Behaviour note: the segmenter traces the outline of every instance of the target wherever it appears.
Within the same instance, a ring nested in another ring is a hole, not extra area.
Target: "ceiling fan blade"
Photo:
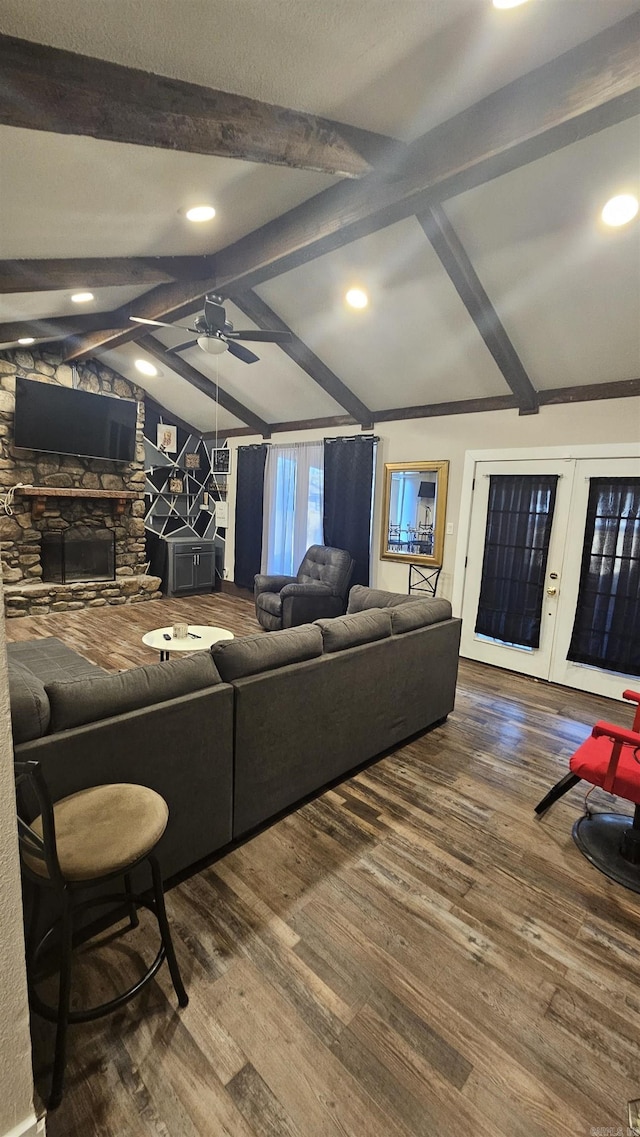
[[[216,332],[223,331],[226,320],[226,315],[224,307],[214,299],[209,297],[205,297],[204,306],[204,320],[208,330]]]
[[[140,317],[130,316],[128,320],[141,324],[175,329],[187,330],[196,333],[198,329],[185,325],[177,325]]]
[[[283,331],[257,330],[250,330],[235,330],[225,333],[226,338],[258,342],[271,342],[275,343],[288,342],[291,338],[291,333]]]
[[[193,340],[187,341],[177,346],[166,349],[166,354],[174,354],[182,351],[197,345],[198,340]]]
[[[145,325],[157,326],[162,327],[171,327],[174,326],[160,321],[133,316],[129,316],[130,321]]]
[[[259,357],[252,352],[252,351],[233,341],[228,341],[228,349],[229,353],[246,363],[253,363],[259,361]]]

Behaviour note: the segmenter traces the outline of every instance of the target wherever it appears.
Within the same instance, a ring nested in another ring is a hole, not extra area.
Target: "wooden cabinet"
[[[206,592],[220,587],[220,578],[222,571],[222,549],[213,541],[195,541],[191,538],[187,539],[167,539],[168,552],[167,595],[176,595],[188,592]]]

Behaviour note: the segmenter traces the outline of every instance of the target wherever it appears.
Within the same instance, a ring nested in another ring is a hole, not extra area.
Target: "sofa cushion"
[[[359,585],[355,585],[350,589],[347,615],[373,608],[382,608],[393,607],[407,603],[415,602],[415,596],[390,592]]]
[[[324,652],[328,653],[340,651],[391,636],[391,613],[378,609],[369,610],[328,619],[315,621],[322,633]]]
[[[8,664],[9,690],[13,737],[16,744],[40,737],[47,732],[50,720],[50,704],[44,685],[30,670],[26,665],[9,657]]]
[[[46,688],[51,708],[51,732],[59,731],[101,720],[180,697],[221,683],[220,676],[208,652],[200,652],[194,655],[131,669],[123,672],[49,683]]]
[[[323,644],[320,628],[308,623],[292,629],[277,630],[267,635],[262,634],[214,644],[211,649],[212,656],[224,681],[228,682],[262,672],[276,669],[283,666],[315,658],[322,654]]]
[[[451,618],[451,603],[443,598],[424,598],[422,599],[413,599],[411,603],[396,606],[391,609],[390,616],[393,634],[399,634],[446,620]]]

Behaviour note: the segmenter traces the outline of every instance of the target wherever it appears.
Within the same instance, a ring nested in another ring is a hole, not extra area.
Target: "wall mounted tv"
[[[14,445],[21,448],[126,462],[132,462],[135,452],[136,416],[137,410],[135,401],[68,388],[18,377],[16,383]]]

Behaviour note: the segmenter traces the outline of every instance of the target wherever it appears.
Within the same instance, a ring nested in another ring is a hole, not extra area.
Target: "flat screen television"
[[[123,462],[132,462],[135,452],[136,417],[137,410],[135,401],[68,388],[18,377],[16,381],[16,394],[14,436],[14,446],[33,450],[100,458]]]

